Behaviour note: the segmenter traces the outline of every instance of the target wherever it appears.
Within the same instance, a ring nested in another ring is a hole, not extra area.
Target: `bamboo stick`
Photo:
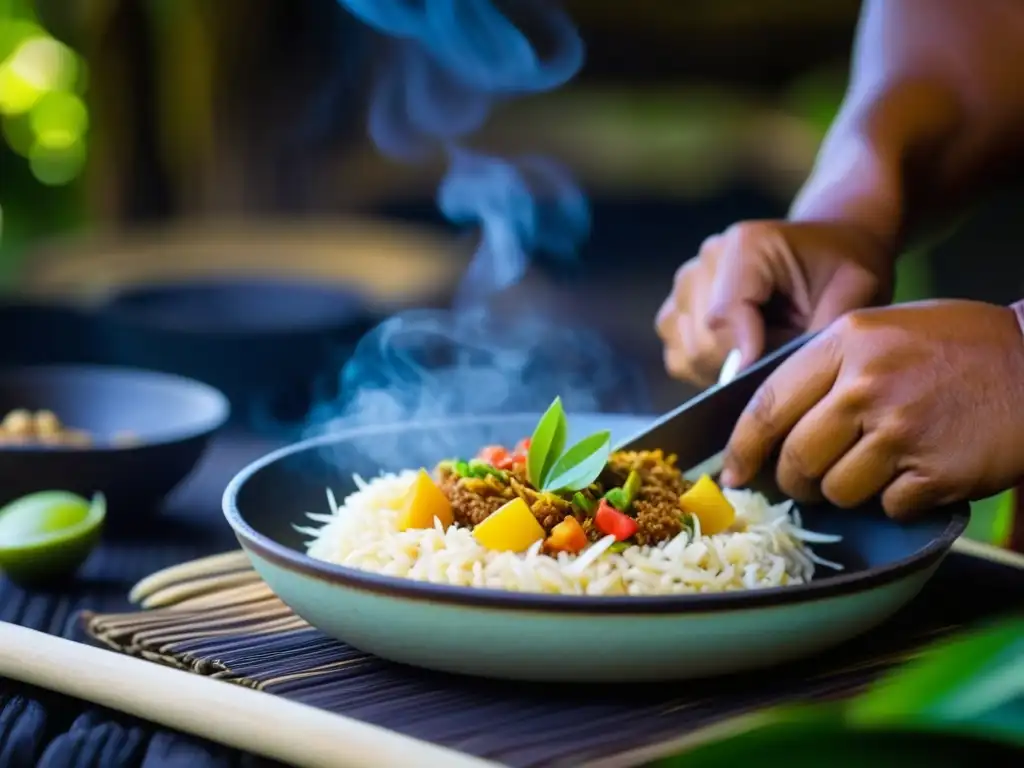
[[[259,755],[305,768],[485,768],[496,764],[388,730],[234,684],[192,674],[15,625],[0,622],[0,675],[95,703]]]

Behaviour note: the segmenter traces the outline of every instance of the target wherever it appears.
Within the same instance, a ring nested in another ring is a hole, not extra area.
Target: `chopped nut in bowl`
[[[57,488],[87,499],[100,492],[107,501],[111,525],[136,521],[159,508],[164,497],[190,474],[213,436],[227,420],[230,409],[224,394],[201,382],[174,375],[145,370],[98,365],[43,365],[0,369],[0,506],[28,495]]]
[[[65,426],[54,412],[49,410],[30,411],[20,408],[8,412],[0,424],[0,446],[9,445],[29,445],[34,444],[50,446],[90,447],[94,443],[92,436],[86,431]]]

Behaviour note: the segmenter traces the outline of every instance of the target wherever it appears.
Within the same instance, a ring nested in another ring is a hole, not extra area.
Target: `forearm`
[[[792,207],[791,217],[800,220],[839,220],[859,224],[896,253],[907,237],[938,218],[954,214],[966,201],[1000,183],[1020,158],[1024,142],[1024,91],[1018,63],[1024,49],[1024,3],[1019,0],[866,0],[855,46],[850,85],[842,107],[822,147],[811,175]]]

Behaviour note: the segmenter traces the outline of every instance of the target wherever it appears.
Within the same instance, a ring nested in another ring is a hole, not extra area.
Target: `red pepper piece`
[[[497,445],[483,447],[478,454],[479,459],[499,469],[506,469],[511,466],[513,458],[505,447]]]
[[[632,537],[638,529],[638,524],[634,519],[614,508],[603,498],[599,504],[595,515],[594,524],[601,532],[607,535],[613,535],[617,541],[624,541]]]
[[[528,437],[522,439],[515,445],[510,458],[510,465],[521,464],[526,464],[528,452],[532,440]]]

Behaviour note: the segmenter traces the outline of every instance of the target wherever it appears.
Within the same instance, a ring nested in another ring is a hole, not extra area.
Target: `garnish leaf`
[[[578,491],[588,487],[597,479],[607,463],[611,450],[610,431],[601,431],[583,439],[570,448],[553,464],[542,488],[545,491]]]
[[[618,510],[624,512],[631,506],[639,491],[642,483],[642,479],[636,470],[631,470],[623,486],[619,488],[613,488],[606,493],[604,498],[614,507]]]
[[[614,508],[621,512],[626,512],[631,502],[624,488],[613,488],[604,495],[605,500]]]
[[[468,463],[468,473],[470,477],[482,479],[488,476],[494,476],[504,481],[507,480],[507,473],[479,459],[471,459]]]
[[[592,516],[595,514],[598,504],[598,502],[591,500],[580,492],[576,492],[573,496],[572,503],[588,516]]]
[[[556,397],[539,421],[533,434],[527,456],[527,473],[529,481],[537,488],[543,488],[545,479],[559,457],[565,445],[567,429],[566,419],[560,397]]]

